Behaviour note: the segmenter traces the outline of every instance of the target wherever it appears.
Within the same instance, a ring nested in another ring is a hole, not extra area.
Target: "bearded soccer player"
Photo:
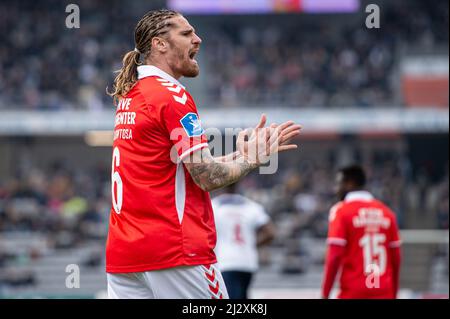
[[[255,129],[243,131],[237,136],[236,152],[216,159],[211,155],[194,100],[178,80],[182,77],[196,77],[199,73],[199,66],[195,58],[202,42],[189,22],[179,13],[167,9],[148,12],[138,23],[135,29],[135,48],[123,57],[123,66],[115,80],[113,95],[117,107],[114,133],[112,171],[112,205],[106,251],[106,267],[108,286],[108,297],[113,298],[179,298],[194,299],[229,298],[220,272],[217,268],[214,250],[216,243],[216,232],[209,191],[224,187],[237,181],[251,171],[268,162],[269,155],[297,148],[288,141],[300,133],[300,127],[291,121],[278,125],[265,126],[266,119],[264,114]]]
[[[389,208],[364,189],[366,178],[364,170],[357,165],[344,168],[339,171],[336,178],[337,184],[337,193],[341,201],[331,209],[329,219],[328,246],[322,290],[322,298],[328,298],[336,276],[341,269],[340,282],[340,293],[338,297],[342,299],[396,299],[399,284],[400,262],[401,258],[399,233],[395,215]]]

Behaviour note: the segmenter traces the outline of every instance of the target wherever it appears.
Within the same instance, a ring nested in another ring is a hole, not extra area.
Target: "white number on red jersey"
[[[379,275],[383,275],[386,270],[387,257],[385,245],[386,238],[385,234],[377,233],[373,234],[367,233],[360,239],[359,244],[363,249],[364,269],[365,273],[371,273],[374,268],[373,266],[377,266],[377,269],[379,269]]]
[[[123,198],[123,187],[121,178],[118,171],[114,171],[120,164],[120,152],[118,147],[115,147],[113,151],[112,170],[111,176],[111,180],[112,202],[114,210],[117,214],[120,214],[122,206]],[[115,193],[115,189],[117,190]]]

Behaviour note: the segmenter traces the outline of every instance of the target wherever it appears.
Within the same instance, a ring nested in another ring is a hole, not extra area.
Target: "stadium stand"
[[[198,59],[202,69],[200,78],[188,82],[201,112],[213,109],[223,116],[231,109],[279,108],[324,110],[348,107],[376,111],[383,108],[407,109],[409,104],[401,88],[401,68],[406,56],[414,52],[421,56],[448,55],[448,1],[383,0],[382,29],[370,31],[361,27],[365,18],[360,15],[270,15],[270,25],[266,15],[222,15],[189,17],[204,41]],[[448,144],[448,130],[435,134],[394,132],[365,139],[359,134],[334,132],[300,139],[300,155],[283,158],[277,174],[260,176],[251,173],[239,186],[244,194],[264,205],[277,225],[279,236],[270,247],[261,251],[261,268],[253,285],[252,297],[315,297],[322,279],[328,212],[335,200],[332,190],[335,170],[350,160],[358,160],[368,169],[371,191],[395,210],[403,231],[418,229],[438,230],[447,235],[447,240],[414,232],[405,246],[401,285],[406,297],[448,296],[449,154],[442,146]],[[19,125],[13,129],[1,121],[4,135],[0,137],[0,297],[101,297],[106,285],[104,269],[104,246],[110,207],[110,149],[98,147],[87,153],[82,134],[71,136],[65,132],[43,132],[39,138],[20,133],[24,128]],[[104,90],[113,83],[114,71],[121,66],[120,56],[133,48],[132,29],[136,21],[145,11],[165,6],[165,1],[129,0],[125,11],[121,0],[102,1],[78,0],[77,4],[82,8],[82,28],[76,31],[64,28],[64,8],[70,2],[54,0],[25,1],[1,0],[0,5],[0,26],[3,31],[0,37],[0,116],[12,110],[34,115],[36,111],[44,117],[69,111],[87,111],[81,115],[96,117],[99,111],[112,111],[112,100]],[[80,289],[67,289],[65,283],[68,264],[78,264],[82,272]],[[445,103],[448,114],[448,88]],[[296,292],[299,288],[306,290],[302,295]]]
[[[249,17],[235,19],[216,17],[213,24],[198,17],[193,17],[194,24],[198,24],[200,35],[205,37],[201,58],[204,63],[206,92],[200,90],[199,95],[204,95],[205,106],[270,105],[302,107],[330,107],[351,106],[366,107],[400,105],[404,103],[397,89],[399,56],[402,50],[424,49],[432,52],[448,43],[448,12],[445,1],[430,2],[401,0],[390,4],[382,16],[382,29],[378,31],[362,28],[364,18],[332,18],[324,25],[323,20],[304,16],[272,16],[270,25],[263,16]],[[107,86],[111,86],[115,70],[121,65],[120,57],[133,48],[131,31],[136,16],[142,14],[142,9],[163,6],[163,2],[134,1],[125,11],[121,10],[121,0],[107,2],[81,0],[77,3],[83,10],[82,20],[83,26],[78,32],[60,27],[63,23],[60,12],[64,11],[66,3],[52,0],[43,0],[38,3],[7,0],[0,4],[0,22],[3,30],[13,30],[0,34],[0,41],[5,44],[0,51],[0,108],[33,110],[98,109],[111,107],[111,99],[104,93]],[[20,15],[22,23],[17,24],[16,17]],[[34,27],[38,24],[40,28],[38,33]],[[60,28],[63,32],[51,32]]]

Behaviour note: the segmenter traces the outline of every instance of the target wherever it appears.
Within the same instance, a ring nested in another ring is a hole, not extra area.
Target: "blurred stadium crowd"
[[[365,21],[358,21],[352,25],[339,27],[336,23],[324,24],[305,23],[301,18],[288,27],[269,24],[261,22],[259,26],[251,25],[244,29],[241,22],[234,24],[228,21],[213,31],[217,35],[204,45],[209,66],[211,71],[208,75],[209,89],[212,93],[213,101],[220,101],[225,105],[282,105],[302,107],[381,106],[403,105],[394,82],[398,81],[393,72],[397,62],[396,53],[403,49],[406,44],[411,47],[429,49],[448,42],[448,34],[442,33],[448,20],[440,6],[426,2],[417,2],[417,11],[407,10],[399,0],[389,10],[383,11],[380,31],[360,27]]]
[[[106,238],[110,205],[110,187],[108,167],[97,166],[90,171],[77,170],[73,167],[69,168],[56,164],[44,171],[32,167],[24,174],[20,174],[16,177],[2,182],[0,188],[0,234],[18,234],[26,241],[24,249],[13,250],[9,247],[3,247],[4,242],[0,241],[0,288],[2,284],[17,286],[35,284],[35,274],[26,267],[29,263],[45,256],[48,251],[62,250],[79,246],[87,242],[98,241],[103,243]],[[96,266],[101,265],[103,258],[103,251],[93,255],[91,259],[86,261],[87,265]],[[26,234],[38,234],[39,241],[35,242],[28,240]]]
[[[200,114],[204,107],[284,106],[295,107],[401,107],[405,104],[401,93],[398,68],[402,51],[434,52],[437,47],[446,47],[448,56],[448,1],[397,0],[390,2],[381,16],[382,29],[378,30],[363,29],[364,19],[325,24],[327,15],[318,21],[289,14],[271,16],[276,23],[267,24],[267,17],[257,16],[246,22],[246,15],[242,19],[214,17],[214,24],[207,20],[196,26],[200,18],[191,20],[204,41],[199,58],[202,72],[196,86],[200,86],[199,106]],[[81,29],[71,30],[64,27],[66,1],[52,0],[28,1],[1,0],[0,5],[0,28],[7,31],[0,34],[0,112],[5,110],[46,111],[112,109],[112,100],[104,90],[113,83],[113,71],[120,68],[123,54],[133,49],[132,27],[143,11],[164,6],[164,1],[129,0],[125,11],[122,0],[99,1],[76,0],[81,9]],[[55,162],[43,167],[32,164],[0,178],[0,298],[3,286],[36,285],[37,276],[25,266],[43,259],[51,251],[67,251],[87,244],[98,243],[101,249],[84,259],[85,266],[94,267],[103,276],[104,248],[111,202],[110,164],[94,164],[88,169],[57,161],[55,155]],[[273,246],[283,253],[282,268],[283,273],[301,273],[305,271],[303,238],[323,239],[326,235],[329,208],[336,202],[333,190],[334,173],[338,166],[338,149],[348,141],[338,140],[329,153],[312,158],[306,150],[306,158],[290,157],[283,158],[279,171],[273,175],[250,174],[239,186],[242,193],[264,205],[278,227],[278,236]],[[359,156],[370,160],[361,162],[368,169],[371,191],[394,209],[402,228],[412,227],[448,230],[449,208],[449,173],[448,162],[444,173],[434,174],[424,165],[421,171],[409,156],[390,148],[375,154]],[[409,215],[417,216],[423,224],[410,225]],[[270,257],[262,255],[262,263],[269,263]]]
[[[402,100],[396,89],[397,81],[393,72],[398,63],[396,53],[407,44],[432,50],[436,46],[448,43],[448,12],[445,1],[395,1],[382,14],[382,28],[378,30],[361,28],[365,21],[358,20],[357,24],[339,27],[335,24],[311,23],[287,16],[278,18],[277,23],[269,26],[262,17],[258,22],[242,28],[242,21],[217,23],[208,30],[198,29],[199,36],[208,33],[210,37],[203,44],[204,63],[202,69],[207,79],[206,100],[214,105],[255,105],[274,104],[282,106],[365,106],[402,105]],[[106,86],[111,86],[113,78],[112,67],[117,70],[121,64],[120,57],[133,48],[132,35],[129,31],[134,24],[136,16],[144,13],[133,9],[158,5],[134,1],[125,11],[118,0],[105,2],[81,0],[76,2],[82,9],[82,28],[75,30],[64,28],[64,2],[49,0],[21,2],[10,0],[0,2],[0,25],[2,30],[11,30],[0,34],[0,40],[3,44],[0,49],[0,108],[39,110],[82,109],[95,110],[111,106],[111,100],[105,93]],[[16,23],[19,15],[22,23]],[[35,27],[39,23],[39,32]]]
[[[45,249],[54,249],[58,250],[72,248],[94,241],[105,243],[110,205],[109,165],[97,165],[89,170],[81,170],[59,163],[42,170],[31,167],[15,177],[0,183],[0,234],[19,232],[41,234],[46,240]],[[306,268],[300,257],[305,253],[301,245],[301,238],[326,238],[329,208],[337,201],[333,191],[335,159],[331,158],[321,161],[289,159],[276,175],[265,175],[251,174],[239,186],[241,192],[264,205],[275,222],[279,230],[275,246],[285,246],[286,272],[301,272]],[[368,187],[375,195],[390,205],[398,215],[400,225],[404,227],[403,213],[417,214],[423,219],[432,220],[431,228],[448,229],[449,200],[448,169],[442,177],[433,181],[425,174],[420,174],[414,179],[411,173],[409,163],[405,160],[393,160],[396,154],[384,154],[384,158],[377,158],[371,163],[364,163],[369,168],[370,183]],[[33,282],[17,275],[12,277],[4,273],[9,271],[7,265],[38,259],[44,252],[30,242],[30,249],[21,251],[2,250],[2,244],[0,240],[0,282],[15,284],[28,284]],[[103,250],[99,252],[86,262],[98,266],[103,260]],[[29,279],[30,273],[25,269],[22,275]]]

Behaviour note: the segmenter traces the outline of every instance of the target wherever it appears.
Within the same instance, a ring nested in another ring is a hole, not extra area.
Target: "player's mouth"
[[[196,63],[198,62],[194,59],[199,50],[193,50],[189,52],[189,59],[194,62]]]

